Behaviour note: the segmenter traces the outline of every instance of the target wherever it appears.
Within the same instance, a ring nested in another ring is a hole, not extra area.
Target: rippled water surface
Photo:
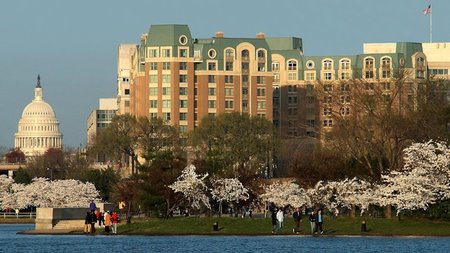
[[[241,252],[344,252],[394,252],[399,253],[408,252],[450,252],[450,238],[442,237],[347,237],[343,236],[331,237],[289,236],[95,236],[73,235],[27,235],[15,234],[19,231],[34,229],[34,225],[0,225],[0,252],[120,252]]]

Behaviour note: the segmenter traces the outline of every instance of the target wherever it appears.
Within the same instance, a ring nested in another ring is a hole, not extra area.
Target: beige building
[[[23,111],[22,116],[18,124],[18,131],[15,135],[15,148],[20,148],[23,153],[28,157],[41,155],[51,148],[55,148],[60,149],[62,146],[62,135],[59,131],[59,123],[51,106],[43,99],[43,90],[40,83],[40,76],[38,76],[37,83],[35,89],[35,96],[31,103],[26,106]]]
[[[107,127],[109,123],[111,123],[112,118],[117,114],[118,109],[117,98],[100,98],[99,101],[99,108],[92,111],[88,118],[87,123],[87,145],[88,147],[92,145],[96,135],[97,135],[98,131],[102,129]]]
[[[135,53],[136,49],[136,44],[121,44],[118,48],[118,58],[117,81],[117,88],[118,86],[117,94],[118,114],[130,113],[130,86],[131,56]]]

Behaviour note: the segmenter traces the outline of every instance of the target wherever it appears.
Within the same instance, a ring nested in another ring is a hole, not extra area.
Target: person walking
[[[277,229],[277,219],[276,214],[277,210],[275,209],[273,209],[271,213],[272,227],[272,234],[276,233]]]
[[[282,227],[283,227],[284,213],[282,208],[280,208],[277,213],[276,216],[278,223],[278,231],[281,231]]]
[[[95,233],[96,232],[95,225],[97,221],[97,217],[94,211],[91,211],[91,233]]]
[[[112,228],[112,232],[113,234],[117,234],[117,228],[118,220],[118,216],[116,212],[117,211],[113,211],[113,212],[111,216]]]
[[[320,231],[320,234],[323,234],[323,227],[322,229],[323,221],[323,210],[321,209],[320,208],[317,212],[316,219],[315,234]]]
[[[91,227],[92,219],[91,212],[88,211],[86,214],[85,218],[84,233],[85,234],[90,234],[91,232]]]
[[[298,234],[300,230],[300,224],[302,220],[301,219],[301,209],[299,206],[293,214],[294,224],[293,232],[294,234]]]
[[[111,216],[109,211],[107,211],[104,216],[104,217],[105,233],[108,234],[110,233],[111,221]]]
[[[316,217],[314,211],[311,210],[309,214],[309,218],[311,229],[311,230],[312,235],[315,231],[316,221]]]

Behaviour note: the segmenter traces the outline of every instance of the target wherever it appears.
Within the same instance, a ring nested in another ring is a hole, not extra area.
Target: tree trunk
[[[127,206],[126,217],[126,221],[128,225],[129,223],[130,225],[132,216],[131,214],[132,206],[132,202],[130,202],[132,201],[128,202]]]
[[[354,204],[352,204],[351,207],[351,213],[350,214],[351,218],[355,218],[356,216],[356,208]]]
[[[219,217],[221,217],[222,211],[222,201],[219,201]]]
[[[392,207],[391,205],[387,205],[386,207],[385,205],[384,212],[385,216],[387,219],[391,219],[392,217]]]

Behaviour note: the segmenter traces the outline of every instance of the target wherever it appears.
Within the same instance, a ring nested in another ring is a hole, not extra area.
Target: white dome
[[[56,119],[56,118],[55,114],[52,108],[48,103],[43,100],[34,100],[26,106],[23,111],[22,115],[22,119],[25,118],[31,117],[36,118],[47,118]]]
[[[15,135],[15,147],[20,149],[28,156],[43,155],[49,148],[61,148],[62,144],[62,135],[59,131],[59,123],[51,106],[43,100],[42,92],[42,88],[40,85],[40,79],[38,75],[38,82],[35,91],[35,98],[23,109],[22,117],[19,121],[18,127],[18,131]]]

